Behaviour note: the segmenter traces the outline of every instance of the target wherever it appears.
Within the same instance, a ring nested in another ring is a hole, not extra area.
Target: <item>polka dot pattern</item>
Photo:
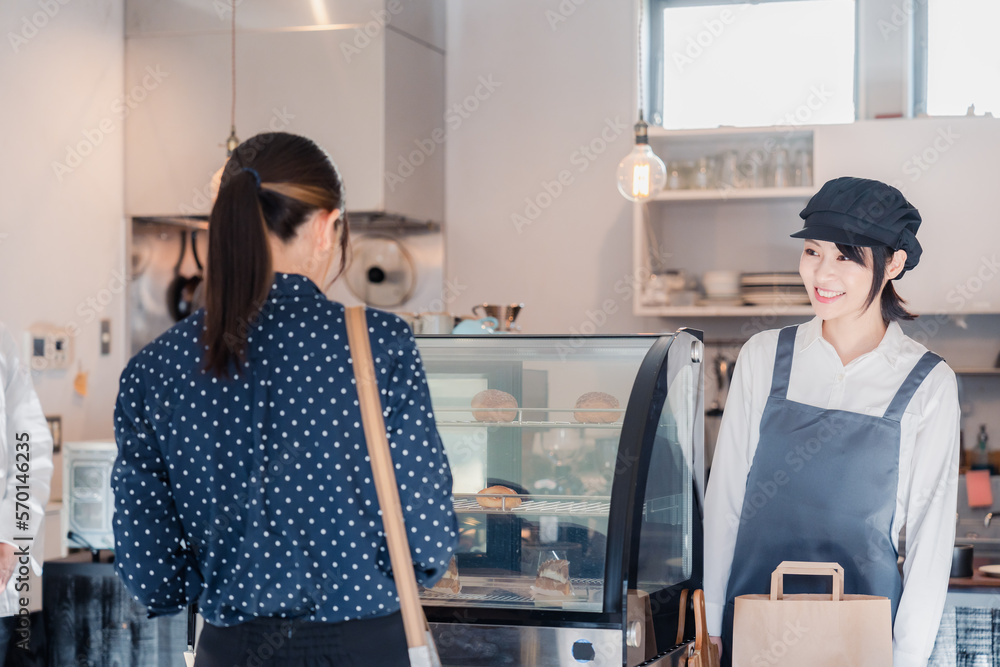
[[[217,626],[232,626],[256,616],[295,617],[328,623],[390,613],[399,609],[364,437],[342,305],[328,300],[310,279],[294,274],[276,274],[267,303],[247,332],[247,364],[224,380],[202,370],[204,311],[199,311],[166,332],[134,357],[123,372],[115,412],[115,430],[119,451],[111,478],[117,505],[113,522],[118,573],[128,590],[154,614],[177,613],[197,597],[204,618]],[[435,422],[422,363],[410,328],[394,314],[368,309],[368,325],[386,424],[418,582],[431,585],[444,575],[456,541],[451,474]]]

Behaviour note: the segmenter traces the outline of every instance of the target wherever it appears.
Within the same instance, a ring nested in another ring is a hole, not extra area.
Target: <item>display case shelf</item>
[[[567,596],[538,594],[533,591],[533,577],[488,577],[461,575],[462,592],[456,593],[436,588],[422,590],[422,603],[438,606],[464,606],[471,602],[481,604],[491,604],[533,608],[542,607],[554,607],[584,611],[600,609],[600,595],[603,590],[603,580],[594,578],[570,578],[573,593]]]
[[[620,421],[626,410],[622,408],[597,408],[593,409],[575,408],[546,408],[526,407],[516,408],[516,416],[513,420],[489,421],[474,419],[441,419],[440,416],[455,415],[469,415],[478,411],[499,412],[511,412],[515,409],[499,407],[491,408],[449,407],[435,409],[437,417],[436,422],[439,427],[471,427],[480,428],[484,427],[517,428],[576,428],[620,430],[622,425]],[[531,413],[595,413],[620,415],[616,421],[603,423],[574,421],[524,419],[524,412]]]
[[[486,427],[493,428],[497,427],[502,428],[576,428],[620,430],[622,426],[621,422],[607,423],[590,423],[546,421],[529,421],[515,420],[507,422],[475,421],[453,421],[437,420],[438,427],[474,427],[481,428]]]
[[[528,495],[498,494],[454,494],[454,508],[456,513],[475,513],[531,515],[582,516],[607,517],[610,510],[610,496],[555,496],[542,499]],[[521,500],[520,506],[509,508],[486,508],[477,503],[477,498],[484,497],[499,498],[505,503],[514,498]]]

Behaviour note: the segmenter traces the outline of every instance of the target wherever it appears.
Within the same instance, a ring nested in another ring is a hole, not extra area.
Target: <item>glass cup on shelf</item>
[[[695,170],[695,162],[692,160],[683,160],[680,164],[681,187],[685,189],[691,188],[692,186]]]
[[[775,152],[773,156],[772,163],[771,186],[781,188],[789,187],[791,183],[791,179],[788,150],[785,146],[781,146]]]
[[[667,165],[667,173],[666,188],[669,190],[678,190],[684,187],[682,175],[682,164],[678,161],[670,161]]]
[[[711,157],[702,157],[695,164],[692,177],[692,188],[704,190],[716,185],[717,178],[716,174],[717,168],[717,161]]]
[[[738,166],[738,170],[744,181],[744,187],[749,188],[759,188],[764,187],[765,183],[763,165],[764,159],[761,151],[755,150],[751,150],[744,155]]]
[[[806,149],[801,149],[796,152],[795,157],[793,179],[794,185],[800,187],[807,187],[812,185],[813,178],[812,173],[812,152]]]
[[[738,151],[734,150],[725,151],[721,156],[721,165],[718,185],[722,188],[740,188],[744,187],[744,180],[741,175],[740,170],[740,155]]]

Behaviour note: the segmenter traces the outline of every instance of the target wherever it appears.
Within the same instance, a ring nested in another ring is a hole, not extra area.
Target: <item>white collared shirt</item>
[[[913,396],[902,419],[896,508],[891,529],[892,544],[897,548],[900,529],[906,528],[906,557],[903,568],[903,590],[894,625],[893,654],[895,667],[925,666],[932,650],[947,592],[955,533],[960,415],[956,377],[945,362],[935,366]],[[745,344],[739,356],[720,429],[705,502],[705,571],[704,584],[709,633],[721,635],[723,610],[748,475],[757,448],[761,418],[770,390],[779,330],[771,330],[755,335]],[[787,395],[787,399],[817,407],[881,416],[926,348],[905,335],[897,323],[890,324],[878,348],[843,365],[833,346],[822,337],[822,320],[816,318],[798,327]]]
[[[0,424],[0,542],[11,544],[19,551],[24,544],[28,544],[30,565],[36,574],[41,575],[41,562],[44,551],[42,526],[49,497],[53,463],[52,455],[53,441],[41,406],[33,388],[30,372],[19,356],[16,342],[4,325],[0,324]],[[17,571],[0,594],[0,616],[8,616],[18,613],[19,592],[15,591]],[[18,502],[18,493],[26,478],[29,489],[28,498]],[[16,521],[26,513],[29,518],[23,524]]]

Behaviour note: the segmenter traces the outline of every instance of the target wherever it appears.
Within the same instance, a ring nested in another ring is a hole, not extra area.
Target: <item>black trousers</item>
[[[397,612],[387,616],[334,623],[326,623],[273,618],[259,618],[236,626],[220,627],[205,623],[197,645],[195,667],[405,667],[409,665],[408,652],[401,614]]]

